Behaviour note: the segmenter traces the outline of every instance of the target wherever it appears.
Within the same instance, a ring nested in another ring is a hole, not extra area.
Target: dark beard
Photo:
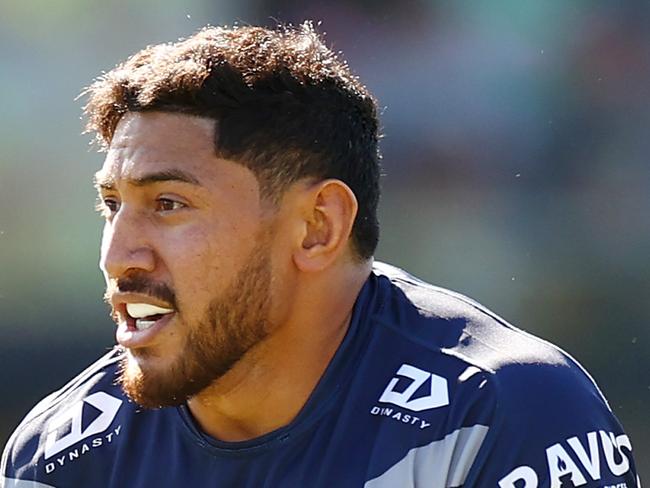
[[[268,241],[262,240],[249,255],[247,263],[238,273],[232,283],[222,295],[212,301],[203,319],[194,325],[180,323],[175,326],[191,327],[184,348],[173,365],[163,371],[142,369],[127,353],[122,357],[118,380],[126,394],[135,402],[145,408],[155,408],[180,405],[206,388],[226,373],[255,345],[266,337],[268,329],[267,317],[270,306],[271,265]],[[147,350],[138,350],[138,355],[147,355]]]

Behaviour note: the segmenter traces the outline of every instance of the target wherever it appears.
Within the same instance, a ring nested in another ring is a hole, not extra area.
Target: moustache
[[[153,281],[142,275],[133,275],[121,278],[115,281],[108,287],[103,299],[109,304],[111,304],[111,298],[114,293],[137,293],[149,296],[157,299],[169,304],[171,308],[178,309],[177,305],[176,296],[173,290],[167,284]]]

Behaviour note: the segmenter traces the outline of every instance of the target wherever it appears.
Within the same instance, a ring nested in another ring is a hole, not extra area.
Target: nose
[[[155,254],[147,237],[147,232],[146,228],[135,213],[130,211],[123,205],[113,218],[105,223],[102,239],[100,262],[100,268],[103,272],[107,280],[111,278],[118,278],[135,271],[146,272],[152,272],[155,267]]]

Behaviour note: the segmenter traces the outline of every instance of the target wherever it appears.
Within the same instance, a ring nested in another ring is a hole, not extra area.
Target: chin
[[[129,351],[124,355],[119,372],[118,381],[126,395],[134,402],[143,407],[152,409],[182,405],[193,393],[191,389],[192,382],[179,373],[169,361],[154,356],[148,352],[140,351],[136,353]]]

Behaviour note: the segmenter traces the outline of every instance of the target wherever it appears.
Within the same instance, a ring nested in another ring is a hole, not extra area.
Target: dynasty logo
[[[101,391],[92,394],[77,403],[53,419],[48,426],[48,432],[45,444],[44,453],[45,461],[80,442],[86,440],[82,444],[45,464],[45,470],[48,474],[52,472],[58,467],[77,459],[91,450],[112,442],[119,434],[122,426],[113,427],[109,433],[104,434],[111,426],[123,401]],[[83,425],[85,419],[94,417],[86,426]]]
[[[398,370],[388,384],[378,401],[379,403],[390,404],[415,412],[419,412],[445,406],[449,404],[448,384],[446,379],[440,376],[404,363]],[[384,416],[400,422],[418,426],[421,430],[432,425],[416,415],[392,408],[377,405],[371,408],[370,413],[377,416]],[[417,392],[422,390],[426,391],[424,395],[418,397]],[[409,382],[405,388],[399,388],[405,382]]]

